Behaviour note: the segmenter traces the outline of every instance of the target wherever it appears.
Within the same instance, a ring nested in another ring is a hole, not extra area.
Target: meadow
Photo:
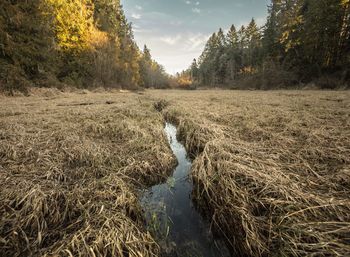
[[[163,251],[146,228],[138,198],[141,190],[166,179],[176,164],[163,130],[166,120],[177,126],[179,139],[183,142],[193,161],[191,176],[194,182],[193,200],[203,214],[211,221],[213,230],[225,238],[234,256],[347,256],[350,251],[350,94],[346,91],[245,91],[201,90],[191,91],[169,90],[148,90],[140,92],[91,92],[87,91],[64,93],[47,91],[27,97],[0,97],[0,256],[161,256]]]

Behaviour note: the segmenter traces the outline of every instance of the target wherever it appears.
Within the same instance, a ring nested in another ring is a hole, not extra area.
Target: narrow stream
[[[191,199],[191,194],[193,186],[190,176],[191,162],[187,157],[187,153],[185,147],[177,141],[176,134],[177,132],[176,127],[171,124],[167,123],[165,129],[166,134],[171,148],[177,159],[178,164],[171,177],[169,177],[166,183],[153,186],[145,191],[141,200],[141,204],[144,210],[148,229],[156,239],[164,251],[165,256],[192,257],[222,257],[231,256],[223,241],[214,237],[210,230],[210,223],[203,218],[195,208]]]

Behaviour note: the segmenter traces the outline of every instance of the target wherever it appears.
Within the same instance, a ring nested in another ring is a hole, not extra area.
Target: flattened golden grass
[[[174,160],[163,133],[163,117],[157,111],[161,111],[166,119],[177,124],[179,133],[190,153],[196,158],[192,170],[195,185],[193,198],[212,219],[213,226],[226,237],[235,252],[240,256],[346,256],[350,251],[350,167],[350,92],[292,91],[258,92],[220,91],[147,91],[141,95],[130,93],[100,93],[47,95],[13,98],[0,97],[0,250],[6,256],[157,256],[161,251],[150,234],[144,230],[136,192],[138,188],[153,184],[166,176]]]
[[[192,172],[195,185],[194,197],[204,211],[208,212],[216,229],[224,235],[238,256],[347,256],[350,252],[350,92],[292,91],[256,92],[200,91],[195,93],[191,92],[158,92],[156,97],[165,99],[173,103],[164,112],[165,117],[176,122],[179,127],[179,132],[188,149],[197,156],[192,167]]]
[[[137,197],[137,190],[166,176],[174,160],[163,132],[163,118],[154,108],[152,102],[141,98],[136,94],[105,93],[80,95],[66,93],[53,97],[39,96],[12,98],[1,97],[0,103],[0,251],[2,256],[128,256],[158,256],[159,247],[148,232],[144,229],[141,212]]]

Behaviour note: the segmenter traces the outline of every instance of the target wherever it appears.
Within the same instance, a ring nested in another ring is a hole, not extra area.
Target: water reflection
[[[229,252],[223,241],[215,238],[210,230],[210,224],[205,220],[201,216],[194,207],[191,198],[191,193],[193,186],[189,176],[191,166],[191,162],[187,157],[187,153],[185,147],[177,141],[176,134],[177,132],[176,127],[171,124],[167,123],[165,129],[166,134],[172,150],[178,160],[178,164],[172,176],[168,178],[167,182],[152,187],[145,191],[141,201],[145,213],[148,228],[156,238],[161,246],[168,256],[179,256],[184,257],[188,256],[195,257],[207,257],[230,256]]]

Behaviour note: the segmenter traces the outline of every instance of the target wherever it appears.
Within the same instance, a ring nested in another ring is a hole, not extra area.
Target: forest
[[[233,25],[225,32],[220,28],[218,32],[212,34],[198,60],[194,59],[191,67],[174,77],[166,73],[163,67],[152,59],[150,51],[146,45],[141,51],[134,40],[132,24],[127,20],[119,0],[75,0],[71,1],[57,0],[44,0],[28,1],[2,0],[0,6],[0,90],[6,92],[21,91],[26,93],[31,86],[60,88],[71,87],[90,89],[98,87],[135,89],[140,88],[160,88],[179,87],[186,88],[209,87],[226,87],[234,89],[255,89],[298,88],[308,85],[312,87],[325,89],[348,88],[350,79],[350,9],[349,0],[273,0],[268,7],[267,22],[260,27],[253,18],[249,24],[238,28]]]
[[[299,86],[313,83],[316,87],[329,89],[349,87],[350,73],[350,6],[348,0],[273,0],[268,7],[268,16],[265,26],[259,27],[254,19],[246,26],[242,25],[239,29],[233,24],[226,34],[222,28],[210,37],[201,56],[194,60],[190,68],[178,76],[189,79],[200,86],[228,86],[233,88],[248,89],[295,88]]]
[[[83,88],[106,87],[123,87],[127,88],[146,87],[166,87],[168,82],[168,76],[162,67],[152,59],[149,49],[145,46],[142,52],[138,47],[133,38],[133,33],[131,25],[126,18],[119,0],[39,0],[31,1],[1,0],[0,5],[0,90],[10,92],[17,90],[25,93],[31,86],[46,87],[72,87]]]

